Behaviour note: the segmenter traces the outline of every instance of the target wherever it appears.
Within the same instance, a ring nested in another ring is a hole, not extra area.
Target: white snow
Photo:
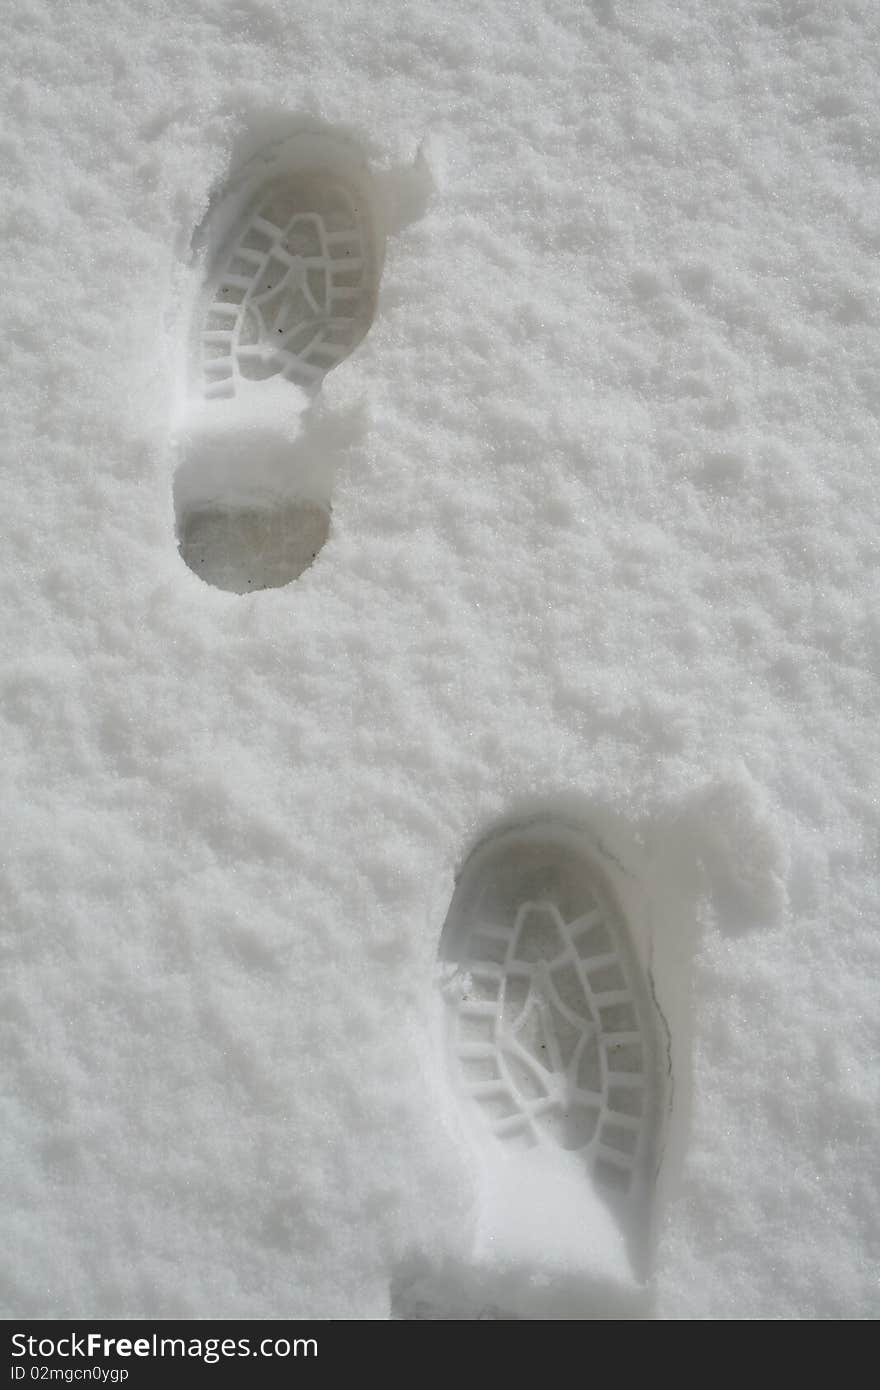
[[[880,1314],[878,1120],[878,587],[880,16],[870,0],[497,0],[493,3],[252,0],[23,0],[8,9],[0,62],[2,593],[2,1225],[0,1304],[6,1317],[335,1317],[652,1314],[668,1318],[867,1318]],[[615,1246],[598,1213],[566,1247],[559,1232],[565,1185],[543,1189],[526,1224],[468,1142],[437,1050],[436,952],[457,871],[473,843],[498,821],[538,807],[608,830],[641,864],[640,902],[653,919],[660,996],[670,1002],[679,1126],[657,1192],[658,1241],[648,1288],[626,1288],[625,1260],[594,1282],[590,1252]],[[264,145],[308,125],[356,140],[368,155],[389,232],[374,324],[307,413],[296,389],[263,420],[251,406],[234,422],[260,488],[275,483],[289,441],[309,500],[332,507],[328,542],[292,585],[239,595],[201,581],[178,554],[175,510],[203,484],[205,425],[183,411],[186,344],[200,272],[191,244],[228,175]]]

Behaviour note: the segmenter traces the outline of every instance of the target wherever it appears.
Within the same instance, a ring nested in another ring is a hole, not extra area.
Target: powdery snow
[[[870,1317],[878,1315],[878,668],[878,321],[880,17],[869,0],[497,0],[496,4],[262,0],[18,0],[5,19],[0,136],[2,311],[3,912],[2,1311],[14,1317],[318,1317],[457,1316]],[[638,902],[652,924],[659,996],[672,1030],[676,1114],[656,1200],[657,1237],[648,1287],[635,1282],[603,1211],[563,1239],[567,1180],[549,1181],[526,1214],[470,1141],[440,1055],[436,956],[457,870],[493,825],[537,811],[585,821],[639,867]],[[204,583],[180,559],[176,528],[204,434],[186,390],[186,347],[203,265],[190,248],[228,175],[264,145],[308,127],[356,141],[367,155],[389,235],[372,329],[307,410],[296,386],[270,416],[239,415],[243,452],[268,479],[289,445],[314,500],[332,505],[329,539],[292,585],[241,595]]]

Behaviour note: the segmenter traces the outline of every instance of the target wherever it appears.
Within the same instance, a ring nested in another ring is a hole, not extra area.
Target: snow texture
[[[880,1314],[878,812],[878,588],[880,16],[871,0],[490,0],[488,4],[265,0],[19,0],[7,7],[0,66],[2,593],[2,1240],[0,1304],[6,1317],[463,1317],[868,1318]],[[650,1267],[637,1269],[582,1169],[518,1177],[513,1162],[473,1142],[443,1053],[437,953],[456,878],[473,847],[496,826],[538,815],[580,825],[612,849],[627,885],[620,901],[669,1030],[674,1110],[653,1201]],[[225,195],[256,155],[306,131],[363,152],[385,247],[372,322],[356,350],[312,387],[273,377],[231,400],[198,400],[189,365]],[[245,519],[224,527],[191,519],[218,501]],[[259,531],[262,567],[243,577],[241,559]]]

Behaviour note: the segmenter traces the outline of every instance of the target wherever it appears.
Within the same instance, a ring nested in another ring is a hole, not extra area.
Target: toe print
[[[293,171],[261,187],[211,281],[201,338],[201,366],[204,394],[209,398],[234,395],[244,381],[261,381],[277,375],[313,390],[327,373],[347,356],[367,332],[373,313],[377,280],[377,237],[370,217],[368,198],[354,181],[320,168]]]
[[[636,1197],[648,1188],[657,1156],[662,1105],[661,1056],[658,1022],[649,987],[603,869],[567,829],[539,824],[487,840],[472,856],[461,875],[445,927],[441,951],[447,970],[446,992],[450,1065],[455,1087],[481,1131],[504,1144],[561,1149],[578,1156],[594,1185],[608,1193]]]

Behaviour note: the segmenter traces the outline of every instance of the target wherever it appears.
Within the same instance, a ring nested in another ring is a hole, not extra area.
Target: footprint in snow
[[[190,336],[190,386],[175,493],[179,549],[187,565],[207,583],[238,594],[287,584],[308,568],[329,533],[332,453],[320,460],[309,446],[302,418],[327,373],[350,355],[367,333],[374,315],[384,247],[384,234],[374,182],[361,151],[345,136],[310,130],[280,141],[247,162],[216,198],[198,236],[203,278],[195,303]]]
[[[461,871],[442,933],[439,954],[447,1072],[482,1164],[484,1245],[498,1254],[513,1227],[533,1225],[535,1246],[543,1256],[554,1241],[585,1240],[587,1246],[608,1250],[612,1282],[632,1276],[639,1285],[649,1271],[653,1197],[672,1091],[668,1036],[647,965],[648,947],[625,917],[615,885],[620,879],[619,866],[586,831],[551,819],[540,819],[494,832],[476,848]]]

